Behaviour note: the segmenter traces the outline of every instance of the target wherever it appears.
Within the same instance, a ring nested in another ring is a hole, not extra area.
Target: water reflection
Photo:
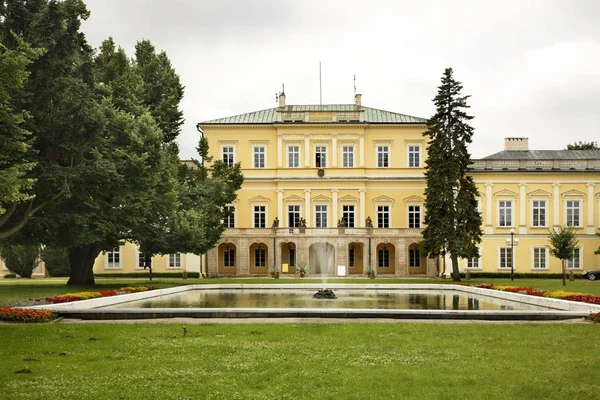
[[[326,299],[313,299],[314,290],[259,290],[243,289],[241,290],[193,290],[177,294],[161,296],[155,298],[119,304],[111,307],[124,308],[330,308],[395,309],[436,309],[469,310],[542,310],[545,308],[482,296],[452,291],[419,291],[397,290],[334,290],[339,299],[332,300]]]

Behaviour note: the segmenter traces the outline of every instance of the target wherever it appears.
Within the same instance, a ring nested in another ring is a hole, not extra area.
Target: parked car
[[[582,276],[584,279],[595,280],[600,280],[600,270],[595,270],[593,271],[584,271],[584,274],[583,272]]]

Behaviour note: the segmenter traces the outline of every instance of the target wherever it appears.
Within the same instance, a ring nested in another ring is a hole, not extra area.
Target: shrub
[[[39,264],[39,246],[35,245],[20,245],[8,244],[2,247],[1,254],[5,261],[6,267],[12,272],[24,278],[31,278],[33,271]]]
[[[66,277],[70,276],[70,269],[68,257],[68,252],[66,248],[47,246],[41,250],[41,258],[44,262],[47,270],[52,277]]]
[[[13,279],[17,277],[16,274],[12,274],[12,273],[10,274],[6,274],[5,273],[4,278],[13,278]]]
[[[592,313],[594,314],[590,314],[586,319],[594,323],[600,323],[600,313]]]

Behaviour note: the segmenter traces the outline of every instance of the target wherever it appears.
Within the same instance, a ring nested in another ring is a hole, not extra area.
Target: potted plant
[[[273,263],[270,265],[269,272],[272,278],[278,279],[279,277],[279,272],[277,269],[275,264]]]
[[[307,223],[305,219],[304,218],[300,218],[299,221],[299,232],[301,233],[305,233],[306,227],[307,227]]]
[[[375,277],[375,271],[370,264],[367,268],[366,273],[367,275],[370,279],[374,279]]]
[[[295,268],[296,273],[302,278],[305,277],[306,273],[307,273],[306,268],[306,261],[302,260],[299,260]]]

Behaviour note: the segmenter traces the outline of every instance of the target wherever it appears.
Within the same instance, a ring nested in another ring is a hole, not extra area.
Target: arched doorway
[[[281,243],[280,249],[281,259],[281,274],[295,274],[295,268],[297,261],[297,254],[296,247],[295,243],[291,242]]]
[[[425,256],[424,258],[420,247],[420,243],[412,243],[408,249],[408,265],[409,275],[417,275],[426,274],[427,270],[427,260]]]
[[[217,271],[219,275],[235,275],[237,270],[237,263],[238,257],[236,246],[233,244],[228,242],[226,243],[221,243],[218,248],[218,271]]]
[[[394,245],[390,243],[379,243],[376,248],[376,274],[395,274],[395,258],[396,258]]]
[[[251,245],[249,249],[249,274],[260,274],[264,275],[268,274],[267,261],[268,263],[268,248],[264,243],[258,242]]]
[[[309,270],[311,274],[333,276],[335,275],[334,264],[335,266],[335,250],[332,244],[323,242],[321,243],[316,243],[310,246],[309,251]]]
[[[348,271],[349,274],[362,274],[364,266],[363,265],[363,243],[353,242],[348,245],[348,255],[347,259]]]

